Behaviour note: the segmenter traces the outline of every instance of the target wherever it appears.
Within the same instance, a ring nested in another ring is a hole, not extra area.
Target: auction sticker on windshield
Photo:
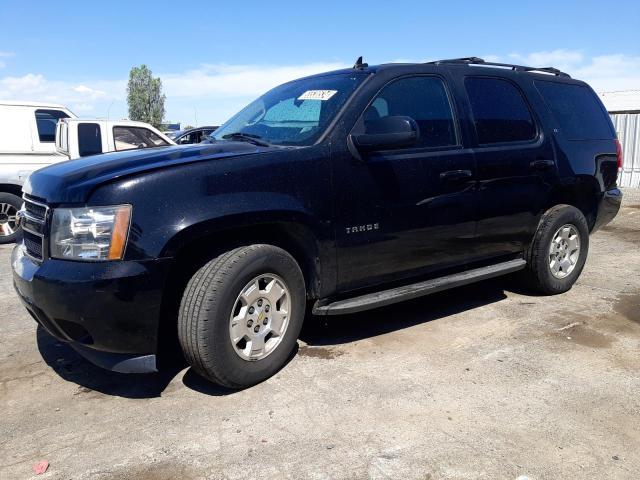
[[[297,100],[319,100],[324,101],[328,100],[337,93],[337,90],[308,90],[302,94]]]

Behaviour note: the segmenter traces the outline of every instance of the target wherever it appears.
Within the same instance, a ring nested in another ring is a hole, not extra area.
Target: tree
[[[160,128],[165,114],[164,102],[166,97],[162,92],[162,83],[160,78],[154,78],[150,69],[145,64],[138,67],[133,67],[130,71],[129,79],[127,89],[127,100],[129,112],[129,119],[137,121],[142,121],[150,124],[157,128]]]

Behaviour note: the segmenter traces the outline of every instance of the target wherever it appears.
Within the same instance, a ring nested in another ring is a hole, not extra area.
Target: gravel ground
[[[308,318],[297,355],[278,375],[261,385],[236,393],[208,385],[188,369],[149,375],[124,375],[99,370],[40,330],[19,304],[11,285],[9,246],[0,246],[0,479],[36,478],[32,466],[41,459],[50,462],[49,470],[37,479],[233,479],[256,478],[319,479],[568,479],[579,478],[636,479],[640,468],[640,194],[629,190],[623,210],[612,224],[592,237],[590,256],[580,280],[570,292],[556,297],[539,297],[514,288],[508,279],[494,280],[376,311],[329,320]]]

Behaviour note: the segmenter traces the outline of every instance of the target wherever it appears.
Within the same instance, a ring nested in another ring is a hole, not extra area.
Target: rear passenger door
[[[409,147],[361,153],[362,158],[335,156],[335,185],[337,212],[336,238],[338,246],[339,288],[345,290],[416,275],[462,263],[469,257],[475,224],[474,158],[470,149],[464,148],[458,126],[456,111],[444,78],[436,75],[411,75],[392,80],[381,88],[358,119],[351,134],[370,133],[367,126],[386,116],[409,116],[418,124],[420,132],[419,142]]]
[[[475,135],[475,152],[477,168],[478,194],[478,204],[476,237],[478,250],[485,257],[495,257],[520,252],[527,246],[536,228],[540,212],[549,201],[552,186],[557,175],[550,132],[545,132],[528,97],[539,103],[533,92],[530,80],[517,82],[508,78],[474,75],[461,78],[468,102],[472,131]],[[529,96],[523,91],[523,86],[529,90]]]

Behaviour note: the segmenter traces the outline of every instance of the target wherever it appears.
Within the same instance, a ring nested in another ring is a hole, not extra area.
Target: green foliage
[[[162,92],[162,83],[160,78],[154,78],[150,69],[145,64],[138,67],[133,67],[130,72],[127,90],[127,100],[129,111],[129,118],[132,120],[145,122],[150,124],[157,128],[160,128],[165,114],[164,102],[166,97]]]

